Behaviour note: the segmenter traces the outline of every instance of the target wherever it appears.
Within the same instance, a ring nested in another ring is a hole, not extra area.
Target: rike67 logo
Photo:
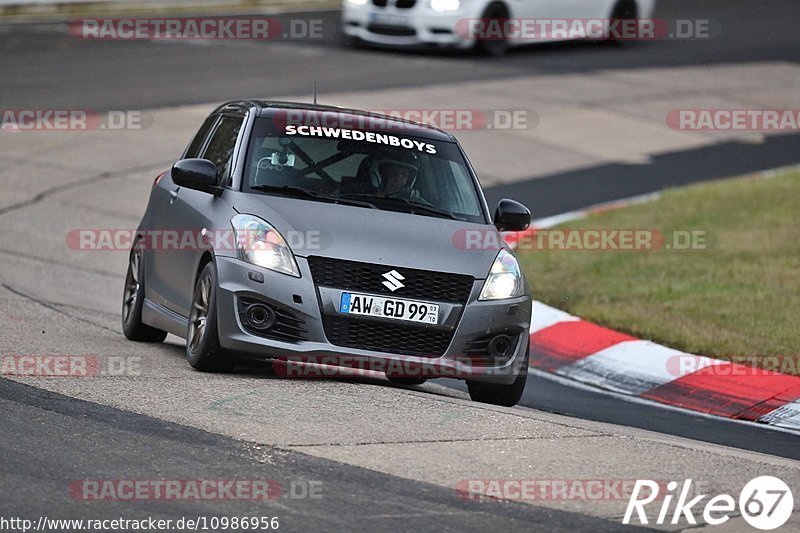
[[[701,504],[708,496],[700,493],[689,500],[692,489],[692,480],[686,479],[678,492],[678,482],[672,481],[666,484],[666,494],[659,494],[664,485],[651,480],[636,480],[622,523],[630,524],[635,512],[640,524],[649,524],[645,506],[659,499],[661,505],[655,524],[679,524],[682,519],[692,525],[698,524],[694,512],[702,513],[702,520],[709,525],[720,525],[725,523],[733,516],[740,514],[749,525],[760,530],[773,530],[785,524],[793,511],[793,495],[788,485],[778,478],[771,476],[760,476],[749,481],[739,494],[738,502],[730,494],[721,494],[710,498],[705,503]],[[673,499],[676,504],[670,515]]]

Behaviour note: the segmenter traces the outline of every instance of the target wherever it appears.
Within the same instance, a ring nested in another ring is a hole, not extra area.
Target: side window
[[[212,126],[216,123],[217,116],[212,116],[207,118],[191,142],[186,152],[185,158],[196,158],[200,157],[200,151],[207,135]]]
[[[474,187],[472,180],[466,168],[462,165],[449,160],[449,172],[447,173],[451,182],[446,185],[450,191],[449,198],[449,209],[454,212],[459,213],[476,213],[480,212],[480,208],[474,195],[465,195],[464,192]]]
[[[219,123],[210,140],[202,157],[211,161],[217,166],[218,172],[217,176],[219,184],[229,175],[232,156],[243,120],[238,117],[224,116]]]

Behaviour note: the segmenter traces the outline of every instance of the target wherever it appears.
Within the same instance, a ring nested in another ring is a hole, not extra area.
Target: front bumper
[[[346,4],[342,12],[342,31],[346,35],[379,45],[405,47],[433,46],[445,48],[466,49],[474,46],[474,40],[466,39],[459,35],[457,26],[462,19],[468,18],[469,14],[464,10],[442,13],[437,13],[420,1],[413,9],[398,9],[390,7],[376,8],[369,2],[363,6],[351,6]]]
[[[251,265],[234,258],[216,257],[219,284],[217,294],[218,327],[221,346],[252,358],[323,361],[327,364],[350,366],[353,360],[371,362],[369,369],[421,368],[427,377],[454,377],[496,383],[512,383],[519,371],[526,353],[531,316],[531,295],[497,302],[477,300],[484,280],[475,280],[469,298],[460,315],[451,315],[455,331],[447,348],[441,356],[434,357],[394,354],[334,345],[328,342],[324,329],[321,305],[330,313],[329,304],[321,300],[320,295],[329,300],[344,291],[336,289],[315,287],[307,260],[301,257],[296,258],[302,277],[296,278]],[[238,305],[242,298],[254,298],[292,314],[302,323],[303,340],[292,340],[269,338],[253,333],[243,324]],[[507,331],[516,342],[510,355],[501,359],[470,356],[475,339]],[[251,280],[251,271],[263,275],[264,283]]]

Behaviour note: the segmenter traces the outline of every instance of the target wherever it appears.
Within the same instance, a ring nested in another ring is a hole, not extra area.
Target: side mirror
[[[219,194],[221,189],[217,186],[217,168],[215,164],[208,160],[207,159],[184,159],[177,162],[173,165],[171,173],[172,180],[176,185],[206,192],[213,194]]]
[[[495,212],[494,221],[495,226],[500,231],[523,231],[529,227],[531,219],[531,213],[525,206],[518,202],[508,199],[502,199],[499,202]]]

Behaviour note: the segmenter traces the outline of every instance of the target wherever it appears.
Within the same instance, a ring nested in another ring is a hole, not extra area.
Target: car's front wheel
[[[142,251],[135,248],[130,252],[122,305],[122,323],[124,335],[130,340],[142,342],[162,342],[167,336],[167,332],[145,325],[142,321],[142,310],[144,302],[144,272]]]
[[[197,370],[208,372],[228,372],[232,370],[236,363],[235,357],[220,346],[217,323],[216,289],[218,284],[216,268],[213,261],[206,264],[198,277],[194,289],[188,327],[186,351],[187,359],[190,365]]]
[[[485,383],[467,380],[467,385],[470,397],[473,401],[503,406],[511,407],[517,404],[521,398],[526,384],[530,352],[530,344],[528,344],[523,363],[517,376],[514,382],[507,385],[503,384]]]

